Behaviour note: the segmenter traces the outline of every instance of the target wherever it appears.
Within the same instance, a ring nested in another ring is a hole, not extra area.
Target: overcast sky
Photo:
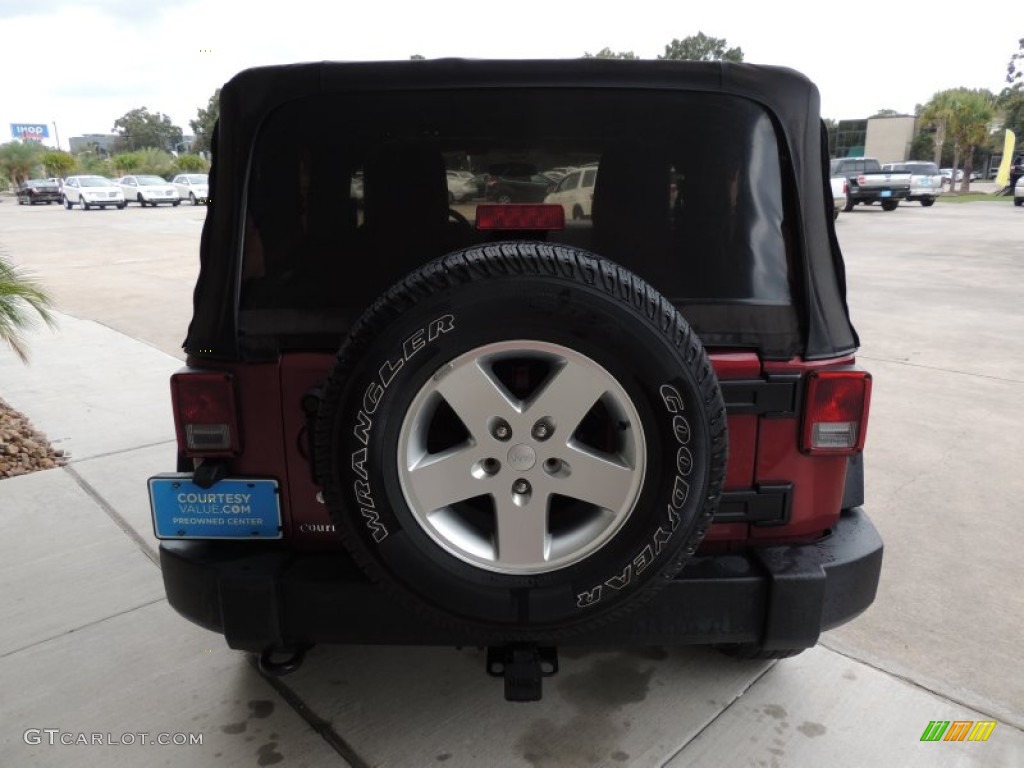
[[[501,2],[306,0],[278,0],[272,4],[249,0],[0,0],[0,36],[4,50],[0,90],[0,142],[10,140],[9,123],[51,123],[56,123],[63,149],[72,135],[110,132],[115,119],[138,106],[165,113],[188,134],[189,123],[219,85],[244,68],[266,64],[324,60],[408,59],[411,54],[481,58],[571,58],[606,47],[654,59],[669,41],[701,32],[742,48],[748,63],[787,65],[808,75],[822,91],[822,116],[837,119],[864,117],[884,108],[910,113],[939,90],[960,86],[1001,90],[1008,60],[1024,34],[1024,8],[1018,0],[982,2],[966,28],[959,6],[943,3],[858,3],[751,0],[580,2],[573,0],[521,0]]]

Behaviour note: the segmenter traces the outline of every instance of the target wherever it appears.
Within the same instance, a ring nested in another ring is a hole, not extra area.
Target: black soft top
[[[235,359],[239,357],[237,318],[247,190],[253,148],[262,123],[272,111],[290,101],[332,92],[502,88],[614,88],[717,92],[745,98],[762,105],[773,119],[782,142],[783,172],[791,177],[797,198],[793,205],[792,248],[798,261],[794,271],[800,283],[798,309],[804,330],[803,356],[808,359],[827,358],[855,351],[858,343],[846,306],[844,264],[832,224],[827,146],[821,124],[819,90],[804,75],[786,68],[750,64],[590,59],[554,60],[474,60],[454,59],[384,62],[327,62],[261,67],[243,71],[226,83],[221,92],[219,121],[214,139],[210,184],[211,200],[201,238],[199,275],[194,294],[194,313],[183,348],[194,358]],[[316,130],[315,126],[299,126],[296,130]]]

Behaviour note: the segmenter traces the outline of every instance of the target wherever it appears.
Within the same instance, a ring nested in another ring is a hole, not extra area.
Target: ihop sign
[[[49,137],[48,124],[10,124],[12,137],[16,139],[41,141]]]

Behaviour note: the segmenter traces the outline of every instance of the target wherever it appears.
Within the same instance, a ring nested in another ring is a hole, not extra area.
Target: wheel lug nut
[[[545,419],[537,421],[533,428],[531,433],[534,440],[543,441],[549,438],[553,432],[553,427],[550,422]]]
[[[510,439],[512,435],[512,431],[510,425],[503,420],[499,419],[494,421],[491,431],[494,438],[501,441],[506,441]]]
[[[530,483],[524,479],[519,479],[514,482],[512,488],[513,492],[517,494],[524,495],[530,492]]]

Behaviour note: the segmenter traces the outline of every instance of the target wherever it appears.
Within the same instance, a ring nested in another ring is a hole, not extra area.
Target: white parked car
[[[181,198],[176,187],[159,176],[153,175],[127,175],[120,178],[118,182],[127,202],[138,202],[143,208],[147,205],[156,206],[162,203],[178,206]]]
[[[177,189],[180,200],[188,200],[194,206],[204,203],[208,203],[209,197],[208,175],[201,173],[185,173],[175,176],[170,183]]]
[[[882,166],[883,170],[902,172],[909,172],[911,176],[909,201],[920,201],[922,206],[928,207],[934,204],[936,198],[943,193],[943,184],[948,182],[949,177],[944,175],[934,162],[920,161],[906,161],[898,163],[887,163]],[[962,180],[962,171],[958,171],[958,179]],[[947,172],[951,173],[951,169],[943,169]]]
[[[593,199],[593,193],[598,170],[595,166],[580,168],[568,173],[544,199],[544,203],[555,204],[560,204],[564,210],[566,219],[580,220],[591,216]]]
[[[1014,205],[1018,207],[1024,205],[1024,176],[1017,179],[1014,189]]]
[[[953,173],[952,168],[941,168],[940,172],[943,184],[949,184]],[[959,183],[963,180],[963,173],[962,169],[957,169],[956,174],[956,182]]]
[[[837,176],[830,179],[833,199],[833,220],[838,219],[840,211],[844,209],[847,201],[848,183],[846,178]]]
[[[77,175],[68,177],[63,181],[62,192],[62,199],[65,207],[69,210],[79,204],[84,211],[92,207],[108,207],[112,206],[122,209],[126,207],[126,200],[119,186],[105,177],[92,175]]]
[[[479,190],[475,183],[471,182],[473,177],[470,172],[449,170],[446,173],[449,203],[462,202],[478,196]]]

